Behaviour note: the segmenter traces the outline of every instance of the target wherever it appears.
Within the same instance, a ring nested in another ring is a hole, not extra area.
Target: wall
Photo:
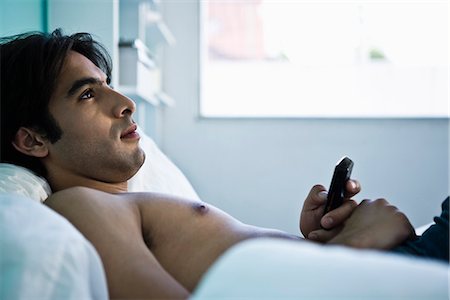
[[[118,75],[116,66],[118,66],[118,16],[118,1],[106,0],[47,0],[48,4],[48,29],[50,32],[57,28],[62,28],[64,34],[70,34],[80,32],[87,32],[93,35],[94,39],[103,44],[110,54],[113,60],[112,86],[117,86]]]
[[[177,41],[176,45],[166,49],[164,73],[165,89],[177,102],[177,107],[166,109],[163,123],[162,146],[165,151],[187,175],[202,198],[226,211],[246,223],[282,229],[294,233],[298,232],[298,215],[304,199],[313,183],[322,183],[328,187],[335,162],[343,155],[349,155],[355,162],[353,177],[361,181],[363,189],[357,200],[365,198],[385,197],[408,215],[415,226],[430,222],[432,216],[440,212],[440,203],[449,193],[449,119],[443,119],[203,119],[198,116],[199,87],[198,4],[194,1],[169,1],[164,3],[165,18]]]
[[[46,29],[46,1],[42,0],[0,0],[0,36],[4,36],[13,35],[24,32],[37,30],[42,31]]]

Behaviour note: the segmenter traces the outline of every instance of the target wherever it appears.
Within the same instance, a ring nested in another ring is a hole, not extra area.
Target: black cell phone
[[[344,197],[345,191],[345,187],[346,183],[350,178],[352,170],[354,164],[352,160],[347,157],[343,157],[336,165],[329,190],[326,205],[324,211],[324,215],[330,211],[342,205]]]

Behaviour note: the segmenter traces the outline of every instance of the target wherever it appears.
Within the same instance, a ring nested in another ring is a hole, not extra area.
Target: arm
[[[146,246],[142,237],[140,215],[138,210],[131,202],[120,199],[113,195],[85,188],[78,187],[65,190],[54,194],[45,201],[47,205],[65,217],[92,243],[100,255],[105,269],[110,297],[115,298],[187,298],[189,295],[186,289],[164,270]]]
[[[440,216],[434,218],[434,224],[429,227],[423,234],[416,239],[405,243],[393,249],[394,252],[419,256],[427,258],[432,258],[444,261],[449,262],[449,197],[447,197],[442,204],[442,211]]]

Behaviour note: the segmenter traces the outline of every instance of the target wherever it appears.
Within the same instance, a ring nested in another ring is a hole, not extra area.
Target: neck
[[[88,178],[74,174],[63,174],[53,173],[49,172],[47,178],[53,192],[55,192],[78,186],[86,187],[109,193],[114,194],[128,192],[128,181],[118,182],[105,182],[90,178]]]
[[[127,181],[118,183],[112,183],[102,182],[91,180],[93,181],[74,182],[71,184],[62,184],[55,182],[50,181],[50,185],[53,192],[55,192],[78,186],[86,187],[112,194],[124,193],[128,191],[128,185]]]

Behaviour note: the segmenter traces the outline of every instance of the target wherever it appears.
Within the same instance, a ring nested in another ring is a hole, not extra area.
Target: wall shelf
[[[135,117],[142,128],[158,142],[161,129],[162,111],[165,107],[174,105],[175,101],[163,91],[162,76],[160,67],[161,47],[175,43],[175,38],[165,23],[159,10],[159,1],[153,0],[131,0],[127,1],[121,0],[119,4],[119,34],[118,55],[119,71],[118,90],[135,101],[138,108],[138,112]]]

